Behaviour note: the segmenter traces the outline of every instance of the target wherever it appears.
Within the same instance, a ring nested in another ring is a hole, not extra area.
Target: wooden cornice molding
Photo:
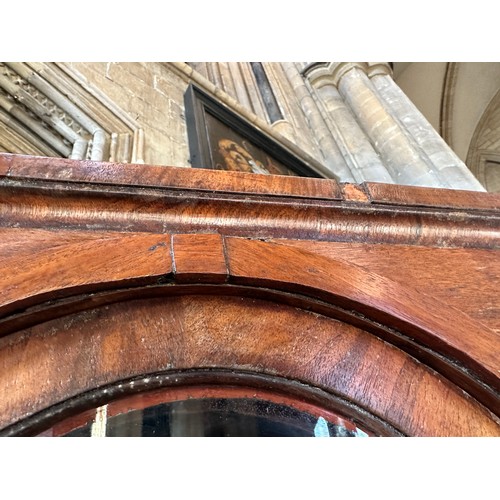
[[[358,241],[446,247],[498,248],[500,236],[500,195],[494,194],[369,183],[358,185],[338,183],[334,180],[276,176],[145,165],[119,164],[0,154],[0,211],[4,224],[19,227],[59,227],[83,229],[89,226],[116,231],[165,232],[217,232],[221,234],[247,237],[313,239],[325,241]],[[231,215],[222,221],[221,214]]]

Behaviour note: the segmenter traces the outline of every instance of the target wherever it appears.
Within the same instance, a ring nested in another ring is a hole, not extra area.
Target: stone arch
[[[488,191],[495,192],[500,192],[500,91],[498,91],[489,104],[482,115],[475,129],[469,148],[467,159],[467,164],[473,173]]]

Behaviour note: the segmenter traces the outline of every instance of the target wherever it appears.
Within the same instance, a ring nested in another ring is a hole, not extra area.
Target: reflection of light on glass
[[[107,413],[107,405],[102,406],[96,409],[96,414],[95,419],[91,427],[91,437],[106,437]]]
[[[269,172],[264,168],[260,166],[254,161],[251,159],[249,159],[248,162],[251,166],[253,169],[255,173],[265,174],[269,174]]]
[[[314,428],[314,436],[317,437],[330,437],[329,431],[328,429],[328,425],[325,419],[324,418],[320,416]]]
[[[367,434],[360,429],[358,427],[355,432],[355,436],[358,437],[369,437],[368,434]]]

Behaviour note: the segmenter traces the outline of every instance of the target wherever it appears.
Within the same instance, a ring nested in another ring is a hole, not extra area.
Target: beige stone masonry
[[[332,136],[331,132],[309,90],[306,86],[303,79],[294,63],[282,63],[287,77],[295,93],[308,122],[309,126],[314,132],[324,157],[324,163],[341,182],[355,182],[356,178],[347,164],[345,157],[340,150],[336,142]]]
[[[334,117],[332,102],[339,99],[332,88],[338,90],[340,96],[339,105],[343,102],[348,106],[362,130],[379,155],[394,181],[399,184],[433,187],[447,187],[470,190],[485,190],[410,101],[392,80],[390,66],[386,63],[329,63],[325,65],[312,66],[308,74],[308,78],[329,109],[329,115],[338,126],[346,119],[346,114]],[[351,122],[349,131],[344,130],[344,138],[357,134]],[[361,169],[361,175],[366,176],[365,172]],[[377,171],[377,178],[382,179]]]
[[[416,107],[397,85],[390,75],[384,74],[378,74],[371,77],[371,82],[384,103],[389,106],[393,115],[399,124],[416,143],[422,156],[426,157],[439,178],[441,186],[467,190],[485,190],[479,182],[438,133],[430,124]]]
[[[423,158],[413,141],[407,136],[394,118],[382,103],[374,89],[366,73],[358,67],[353,67],[341,75],[338,84],[340,94],[349,105],[371,142],[379,153],[394,180],[400,184],[413,184],[431,187],[438,187],[441,183],[431,166]]]
[[[315,92],[320,103],[325,111],[325,120],[331,133],[347,164],[356,182],[369,181],[391,183],[395,180],[391,175],[360,125],[338,90],[337,86],[341,77],[354,68],[356,64],[334,63],[334,65],[314,67],[310,70],[305,70],[305,76]]]

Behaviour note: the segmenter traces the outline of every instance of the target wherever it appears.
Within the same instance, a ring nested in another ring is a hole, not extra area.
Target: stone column
[[[390,69],[385,65],[377,65],[370,66],[368,76],[381,99],[388,105],[401,126],[412,136],[434,167],[442,185],[457,189],[485,191],[484,188],[466,166],[393,80]]]
[[[356,182],[371,181],[376,182],[393,183],[396,179],[386,167],[381,157],[377,152],[350,108],[346,104],[344,97],[339,92],[337,87],[338,81],[335,74],[331,74],[329,67],[312,65],[303,73],[317,94],[318,98],[326,112],[326,117],[330,130],[354,177]]]
[[[287,77],[295,93],[309,125],[309,127],[314,133],[324,157],[324,162],[327,167],[337,178],[340,182],[359,182],[353,174],[333,137],[310,92],[294,63],[281,63],[284,69]]]
[[[400,125],[393,115],[391,109],[381,100],[366,73],[368,67],[367,63],[331,63],[322,74],[321,82],[328,76],[329,81],[336,85],[344,100],[348,104],[365,133],[379,154],[394,180],[399,184],[433,187],[443,187],[431,163],[423,157],[422,152],[416,142]]]
[[[246,83],[241,72],[240,63],[229,63],[228,65],[229,71],[231,75],[235,90],[235,94],[234,96],[238,101],[241,104],[250,110],[253,110],[251,101],[249,97]]]
[[[394,181],[398,184],[459,189],[485,190],[411,102],[397,86],[390,75],[390,68],[387,63],[323,63],[310,66],[308,77],[327,107],[331,119],[340,128],[343,122],[350,120],[344,115],[335,114],[335,106],[347,106],[362,130],[365,136],[379,156]],[[361,166],[361,173],[365,179],[386,182],[371,165],[369,175],[365,173],[366,167]],[[341,134],[346,138],[355,133],[351,124],[350,132]]]

